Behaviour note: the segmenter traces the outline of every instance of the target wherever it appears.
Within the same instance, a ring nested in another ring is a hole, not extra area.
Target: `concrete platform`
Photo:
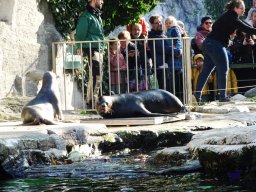
[[[181,114],[175,114],[167,116],[149,117],[142,117],[126,118],[122,118],[104,119],[80,119],[80,123],[101,123],[106,125],[107,126],[123,126],[142,125],[156,125],[164,123],[169,123],[178,121],[185,120],[185,114],[183,113]]]

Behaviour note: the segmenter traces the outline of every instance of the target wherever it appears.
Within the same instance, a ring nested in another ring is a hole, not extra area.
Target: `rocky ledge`
[[[78,162],[82,162],[89,157],[101,158],[101,153],[117,151],[129,151],[133,149],[149,152],[150,156],[142,159],[148,164],[154,165],[159,164],[169,168],[153,172],[156,174],[169,174],[176,173],[182,170],[191,172],[199,169],[218,177],[224,179],[238,180],[246,178],[247,183],[251,183],[255,181],[255,166],[256,106],[255,102],[248,100],[243,101],[234,101],[227,103],[212,102],[203,106],[199,106],[191,108],[191,112],[187,114],[187,120],[158,125],[142,126],[120,127],[107,127],[101,124],[63,123],[58,125],[46,126],[21,126],[20,122],[2,123],[0,130],[0,177],[5,178],[10,177],[14,178],[29,177],[36,173],[40,172],[42,176],[50,176],[58,170],[58,166],[69,168],[65,170],[65,175],[71,175],[72,171],[77,170],[81,164],[76,164],[76,166],[64,166]],[[161,149],[155,153],[151,150]]]

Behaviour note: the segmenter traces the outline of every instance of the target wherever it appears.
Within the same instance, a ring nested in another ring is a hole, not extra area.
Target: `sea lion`
[[[61,112],[59,93],[56,77],[56,75],[52,72],[48,71],[44,73],[42,87],[36,97],[29,102],[23,107],[22,111],[21,116],[23,123],[23,124],[30,125],[34,125],[45,124],[49,125],[56,124],[54,121],[54,118],[58,118],[56,119],[61,120],[63,119],[62,110]]]
[[[161,89],[151,89],[153,90],[142,91],[133,93],[121,94],[109,96],[103,96],[99,97],[96,103],[96,110],[98,114],[105,118],[115,118],[136,117],[143,117],[148,116],[150,117],[163,115],[167,115],[171,113],[175,113],[185,111],[185,107],[182,103],[176,96],[169,92]]]

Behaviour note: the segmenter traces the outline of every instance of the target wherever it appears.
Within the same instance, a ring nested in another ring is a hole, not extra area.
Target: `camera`
[[[247,34],[246,33],[245,39],[246,37],[246,42],[250,42],[251,38],[251,36]]]

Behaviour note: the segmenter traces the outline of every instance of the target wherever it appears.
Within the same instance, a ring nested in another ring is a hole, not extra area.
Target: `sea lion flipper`
[[[153,113],[146,109],[146,106],[145,108],[144,104],[141,103],[140,105],[139,112],[146,116],[152,117],[161,116],[165,116],[169,114],[154,113]]]
[[[41,122],[47,125],[56,125],[58,124],[50,120],[44,119],[42,119]]]

